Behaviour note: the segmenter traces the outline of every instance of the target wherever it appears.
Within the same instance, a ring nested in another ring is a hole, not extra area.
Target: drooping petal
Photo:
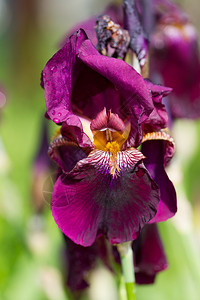
[[[174,187],[172,183],[169,179],[164,169],[164,162],[165,148],[164,143],[167,141],[157,140],[150,140],[152,141],[147,141],[142,144],[142,152],[146,157],[144,163],[150,174],[153,179],[158,185],[160,189],[160,201],[158,209],[155,217],[150,221],[151,223],[164,221],[171,217],[175,214],[177,210],[177,206],[176,193]]]
[[[149,224],[144,226],[144,227],[136,241],[133,242],[133,246],[135,257],[135,269],[136,283],[141,284],[146,284],[153,283],[155,279],[156,274],[161,271],[166,269],[168,265],[162,242],[159,233],[158,229],[156,224]]]
[[[70,174],[60,176],[57,180],[54,186],[51,205],[53,215],[56,222],[60,229],[70,238],[76,243],[85,246],[91,245],[95,240],[98,233],[102,233],[106,235],[111,243],[121,243],[130,240],[135,239],[143,226],[147,223],[155,216],[159,201],[159,193],[157,185],[153,182],[147,171],[140,162],[143,157],[137,149],[130,150],[119,152],[118,159],[118,169],[115,176],[111,175],[110,154],[99,150],[93,151],[88,158],[84,159],[77,164]]]

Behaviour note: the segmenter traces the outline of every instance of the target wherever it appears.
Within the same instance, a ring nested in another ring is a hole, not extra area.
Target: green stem
[[[131,246],[131,242],[125,242],[127,243],[119,244],[117,247],[120,254],[122,269],[125,285],[126,290],[127,300],[136,300],[135,289],[135,279],[134,270],[133,255],[133,251]]]

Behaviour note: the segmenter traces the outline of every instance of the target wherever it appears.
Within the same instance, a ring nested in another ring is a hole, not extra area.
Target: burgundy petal
[[[135,267],[136,283],[140,284],[144,284],[153,283],[155,278],[155,275],[159,272],[167,268],[168,265],[162,242],[159,235],[158,229],[156,224],[151,224],[149,225],[145,225],[139,236],[136,241],[133,242],[133,246],[135,257]]]
[[[98,233],[102,233],[106,235],[111,243],[121,243],[136,238],[142,227],[154,217],[156,213],[159,200],[159,193],[157,185],[151,179],[144,166],[140,163],[141,157],[136,149],[134,153],[124,151],[122,160],[119,156],[120,163],[119,168],[120,176],[112,176],[110,173],[111,168],[110,164],[109,153],[98,150],[91,153],[89,157],[79,162],[69,175],[63,175],[58,178],[54,186],[51,205],[53,215],[56,222],[60,229],[70,238],[76,243],[85,246],[91,245],[95,240]]]
[[[48,116],[56,123],[63,122],[70,113],[72,113],[71,100],[70,100],[74,83],[76,77],[76,73],[79,67],[76,61],[76,55],[81,44],[87,37],[83,30],[80,30],[70,37],[64,47],[57,52],[47,63],[43,71],[42,81],[42,85],[45,90],[45,98],[47,109]]]
[[[142,152],[146,157],[144,163],[150,174],[155,181],[158,185],[160,189],[160,201],[159,205],[158,210],[155,217],[150,221],[151,223],[164,221],[171,217],[175,214],[177,210],[177,206],[176,193],[174,187],[172,183],[169,179],[164,169],[164,145],[165,141],[159,140],[155,141],[147,141],[142,144]]]
[[[67,275],[66,273],[67,281],[67,285],[72,291],[76,291],[85,289],[88,285],[86,278],[87,274],[95,265],[95,264],[97,257],[98,252],[97,251],[97,247],[96,243],[89,247],[84,247],[76,244],[67,237],[65,236],[66,253]]]

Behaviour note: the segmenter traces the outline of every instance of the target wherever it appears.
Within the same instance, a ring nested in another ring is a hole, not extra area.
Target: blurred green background
[[[109,1],[85,0],[0,0],[0,83],[6,95],[6,104],[1,108],[0,121],[0,300],[68,300],[62,273],[62,251],[63,243],[62,236],[52,218],[49,203],[49,196],[43,195],[43,202],[44,210],[43,214],[38,214],[33,195],[34,179],[33,162],[41,139],[43,116],[45,111],[44,94],[40,86],[40,73],[48,59],[55,53],[60,42],[69,28],[78,21],[85,19],[94,13],[101,12]],[[200,168],[200,121],[177,121],[172,132],[177,144],[177,152],[168,171],[177,187],[179,211],[175,218],[164,223],[159,226],[169,260],[169,268],[157,276],[156,283],[151,286],[137,286],[137,300],[149,299],[160,300],[200,300]],[[115,285],[111,274],[100,266],[91,277],[92,285],[84,299],[99,300],[117,300]],[[179,2],[190,15],[195,25],[200,27],[198,1],[185,1]],[[47,173],[42,182],[43,186],[51,181]]]

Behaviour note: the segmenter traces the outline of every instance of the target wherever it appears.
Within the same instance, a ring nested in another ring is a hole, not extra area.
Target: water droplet
[[[61,117],[62,115],[63,114],[59,112],[58,115],[58,117]]]
[[[53,121],[53,122],[57,124],[58,123],[60,123],[60,120],[58,118],[54,118]]]
[[[53,110],[52,113],[52,115],[55,115],[55,110]]]
[[[145,173],[144,169],[138,169],[136,172],[137,175],[140,179],[144,174]]]
[[[47,73],[43,72],[43,77],[46,78],[46,74]]]
[[[57,67],[55,66],[54,65],[51,69],[51,70],[54,74],[57,70]]]

